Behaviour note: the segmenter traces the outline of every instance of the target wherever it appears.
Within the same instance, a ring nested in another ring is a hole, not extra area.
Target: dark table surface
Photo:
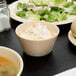
[[[19,22],[15,21],[12,19],[11,20],[11,24],[12,28],[10,30],[3,32],[0,33],[0,46],[5,46],[13,49],[19,53],[22,57],[24,62],[24,68],[21,76],[52,76],[56,74],[72,68],[75,67],[76,67],[76,46],[74,46],[69,42],[68,37],[67,35],[69,30],[70,30],[70,27],[71,23],[64,25],[58,26],[60,29],[60,33],[53,49],[51,53],[50,54],[43,57],[33,57],[29,56],[24,53],[20,44],[18,40],[14,31],[16,27],[16,25],[17,27],[19,23],[20,24]]]

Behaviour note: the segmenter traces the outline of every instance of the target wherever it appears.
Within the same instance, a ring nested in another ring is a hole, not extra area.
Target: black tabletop
[[[3,32],[0,33],[0,46],[5,46],[13,49],[19,53],[22,57],[24,62],[24,68],[21,76],[52,76],[56,74],[72,68],[75,67],[76,67],[76,46],[74,46],[69,42],[68,38],[67,34],[68,36],[68,32],[70,29],[70,27],[71,23],[64,25],[62,25],[58,26],[60,30],[60,33],[57,40],[56,41],[55,45],[51,53],[45,56],[41,57],[33,57],[29,56],[24,53],[22,48],[19,42],[17,37],[16,36],[15,31],[16,25],[17,27],[19,23],[20,25],[20,23],[12,19],[11,20],[11,29],[7,31]]]

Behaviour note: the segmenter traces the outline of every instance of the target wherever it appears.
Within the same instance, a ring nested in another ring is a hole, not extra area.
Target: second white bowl
[[[54,45],[56,40],[59,33],[59,28],[55,25],[48,22],[44,22],[38,21],[34,22],[32,21],[28,21],[30,22],[26,22],[24,23],[19,25],[16,29],[16,34],[23,48],[25,53],[32,56],[43,56],[48,54],[52,51],[53,45]],[[26,32],[25,31],[26,29],[31,27],[33,25],[37,25],[35,24],[39,23],[44,26],[45,25],[52,34],[54,31],[55,35],[52,37],[47,39],[39,40],[32,40],[24,38],[19,34]]]

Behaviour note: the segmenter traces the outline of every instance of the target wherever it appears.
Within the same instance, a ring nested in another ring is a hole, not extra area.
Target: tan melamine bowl
[[[23,61],[20,55],[15,51],[11,49],[6,47],[0,46],[0,56],[4,57],[11,60],[12,61],[16,64],[19,70],[16,76],[20,76],[22,72],[23,68]]]
[[[48,54],[52,51],[53,45],[54,45],[56,40],[59,33],[59,28],[55,25],[48,22],[38,21],[34,22],[36,21],[32,22],[34,21],[29,21],[24,23],[23,23],[18,26],[15,31],[18,38],[22,46],[25,53],[32,56],[43,56]],[[43,40],[32,40],[21,37],[21,35],[20,34],[24,32],[25,32],[26,28],[28,28],[33,25],[38,24],[36,23],[41,23],[41,25],[46,25],[46,26],[50,32],[54,32],[56,34],[51,38]]]

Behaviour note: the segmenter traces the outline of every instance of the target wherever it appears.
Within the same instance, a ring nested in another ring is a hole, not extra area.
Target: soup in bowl
[[[25,53],[32,56],[43,56],[48,54],[52,51],[53,45],[54,45],[57,38],[59,34],[59,30],[58,26],[57,26],[54,24],[52,24],[48,22],[38,21],[33,21],[35,22],[31,21],[29,21],[24,23],[23,23],[19,25],[16,29],[16,31],[15,31],[18,38],[22,46]]]
[[[21,57],[18,53],[11,49],[6,47],[0,46],[0,76],[20,76],[22,72],[23,68],[23,61]]]

